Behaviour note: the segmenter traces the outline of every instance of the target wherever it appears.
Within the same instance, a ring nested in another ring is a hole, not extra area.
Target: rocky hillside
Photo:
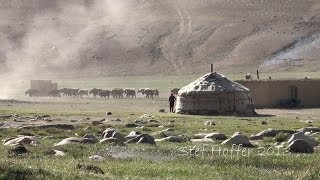
[[[196,0],[56,0],[0,0],[0,54],[1,72],[7,72],[26,75],[38,73],[50,73],[54,74],[104,76],[162,74],[187,74],[208,71],[208,64],[213,63],[217,70],[240,72],[252,71],[258,68],[267,71],[291,70],[312,71],[317,71],[320,66],[320,0]]]

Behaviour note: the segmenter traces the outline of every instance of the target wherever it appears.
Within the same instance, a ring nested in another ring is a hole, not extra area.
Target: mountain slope
[[[213,63],[216,69],[237,72],[251,71],[257,68],[265,70],[309,70],[308,64],[313,64],[313,70],[317,72],[319,65],[320,53],[318,49],[320,41],[320,2],[316,0],[279,0],[275,1],[255,0],[201,0],[197,1],[187,0],[79,0],[0,0],[0,61],[2,69],[14,74],[30,75],[38,73],[47,73],[73,75],[109,76],[126,75],[167,74],[179,74],[200,73],[208,70],[208,64]]]

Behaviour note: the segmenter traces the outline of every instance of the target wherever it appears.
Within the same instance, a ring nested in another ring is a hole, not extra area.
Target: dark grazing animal
[[[95,99],[96,97],[99,93],[99,92],[103,90],[102,89],[98,89],[94,88],[95,89],[90,90],[89,94],[92,94]]]
[[[125,89],[124,90],[124,94],[126,97],[127,98],[131,97],[132,98],[136,98],[136,93],[135,89],[131,89],[127,88]]]

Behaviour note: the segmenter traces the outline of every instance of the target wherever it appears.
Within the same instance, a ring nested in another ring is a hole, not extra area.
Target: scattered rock
[[[137,131],[132,131],[124,138],[128,139],[126,140],[134,138],[142,134],[141,132]]]
[[[208,121],[204,122],[204,125],[207,126],[212,126],[217,125],[213,122],[211,121]]]
[[[115,130],[116,129],[111,128],[107,128],[102,134],[102,139],[111,138],[116,138],[122,141],[125,141],[125,139],[124,135],[123,135]]]
[[[58,150],[53,150],[55,154],[53,155],[58,156],[65,156],[65,152]]]
[[[141,135],[137,135],[136,137],[130,139],[125,143],[143,143],[148,144],[155,145],[155,141],[153,137],[147,134],[139,134]]]
[[[105,160],[105,158],[101,156],[97,155],[93,155],[89,157],[90,160],[98,162],[101,162]]]
[[[173,123],[175,122],[175,120],[171,120],[168,122]]]
[[[153,117],[147,114],[145,114],[141,116],[140,119],[147,118],[153,118]]]
[[[213,132],[215,133],[210,133],[205,136],[204,138],[207,138],[215,140],[226,140],[227,138],[228,137],[224,134],[217,132]]]
[[[318,145],[317,141],[312,137],[310,136],[305,135],[303,132],[298,132],[294,134],[293,134],[290,139],[289,139],[287,143],[290,144],[294,141],[300,139],[298,140],[302,140],[307,143],[312,147],[314,147]]]
[[[116,130],[112,128],[108,128],[105,130],[104,131],[102,134],[102,139],[105,138],[112,137],[113,132],[117,131]]]
[[[156,142],[170,142],[179,143],[186,142],[186,139],[185,139],[181,137],[173,136],[168,136],[170,137],[166,137],[161,139],[155,139]]]
[[[280,134],[280,132],[285,134],[286,133],[292,134],[296,133],[296,131],[290,130],[279,130],[270,128],[268,129],[260,132],[260,133],[253,135],[248,139],[253,140],[260,140],[264,138],[265,137],[275,137],[279,132]]]
[[[106,115],[112,115],[112,113],[111,112],[107,112]]]
[[[204,137],[208,134],[206,133],[199,133],[194,135],[194,139],[201,139],[206,138]]]
[[[161,113],[165,113],[165,109],[160,109],[159,112]]]
[[[105,174],[103,170],[99,167],[92,165],[79,164],[78,163],[77,168],[84,171],[88,171],[96,174]]]
[[[236,133],[232,135],[232,137],[222,142],[222,144],[229,145],[238,145],[242,144],[243,147],[253,147],[253,146],[250,142],[247,136],[244,135],[238,132],[236,132]]]
[[[261,124],[263,125],[267,125],[267,122],[266,121],[262,121]]]
[[[212,143],[215,141],[212,139],[207,139],[209,138],[205,139],[191,139],[191,142],[198,143]]]
[[[53,146],[60,146],[68,144],[93,144],[97,142],[95,139],[88,138],[84,138],[70,137],[71,138],[67,138],[56,144]]]
[[[288,146],[288,148],[290,152],[299,153],[314,153],[314,149],[313,146],[312,146],[307,142],[306,141],[301,139],[299,139],[292,141]]]
[[[117,122],[121,122],[123,120],[119,119],[114,120]]]
[[[109,144],[120,146],[123,146],[124,144],[124,142],[117,138],[111,137],[109,138],[107,138],[100,140],[100,143]]]
[[[11,139],[9,140],[4,142],[5,147],[6,146],[10,146],[25,145],[36,145],[40,143],[36,140],[36,138],[32,136],[22,136],[17,138]]]

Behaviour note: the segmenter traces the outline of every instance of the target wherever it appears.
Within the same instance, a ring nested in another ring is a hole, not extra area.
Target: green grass
[[[168,109],[167,92],[172,88],[180,84],[186,84],[191,81],[191,76],[185,78],[163,77],[152,79],[145,77],[86,79],[65,79],[55,80],[63,87],[99,88],[128,87],[138,88],[143,87],[152,87],[160,89],[163,97],[153,100],[140,97],[136,99],[82,99],[60,98],[55,99],[45,98],[28,98],[21,95],[27,84],[15,87],[10,93],[20,100],[26,100],[32,103],[0,103],[0,115],[18,114],[23,117],[48,114],[55,123],[73,123],[77,129],[70,131],[52,128],[46,129],[0,129],[0,140],[21,135],[33,135],[38,137],[41,144],[35,147],[27,146],[28,153],[18,156],[12,156],[7,152],[11,147],[0,146],[0,179],[319,179],[320,167],[319,163],[320,153],[317,148],[313,155],[285,154],[282,150],[280,156],[275,153],[261,155],[261,151],[258,147],[251,149],[251,156],[236,156],[212,154],[210,150],[213,146],[231,149],[231,147],[221,146],[221,141],[207,144],[205,151],[201,155],[195,156],[188,151],[188,155],[183,155],[182,149],[202,149],[205,144],[201,143],[178,143],[158,142],[156,146],[151,146],[132,144],[123,147],[119,147],[96,143],[91,145],[71,145],[59,147],[53,145],[68,137],[82,136],[91,133],[100,138],[102,132],[109,127],[113,127],[125,135],[133,131],[139,131],[149,134],[169,127],[174,129],[173,134],[182,135],[187,138],[193,138],[194,134],[201,133],[220,132],[230,136],[235,132],[239,131],[249,136],[257,133],[268,128],[285,129],[298,129],[309,125],[304,122],[309,119],[313,119],[312,126],[320,126],[320,109],[292,110],[259,110],[263,113],[281,111],[274,116],[248,117],[222,116],[193,116],[163,113],[158,113],[159,109]],[[155,127],[147,124],[142,128],[129,128],[124,125],[139,120],[143,114],[152,115],[164,128]],[[101,168],[106,174],[94,174],[77,168],[77,164],[94,165]],[[259,146],[271,149],[276,141],[281,141],[285,138],[280,134],[276,139],[270,138],[264,139]],[[88,157],[96,154],[103,156],[107,159],[102,162],[91,162]],[[104,118],[108,120],[102,125],[92,126],[91,121]],[[67,156],[59,157],[53,155],[53,149],[65,151]],[[6,124],[13,123],[13,118],[9,119],[0,119],[0,122]],[[209,120],[213,121],[216,126],[205,126],[204,122]],[[28,120],[22,118],[22,124],[29,124]],[[112,117],[105,115],[108,111],[113,113]],[[266,121],[268,125],[261,125],[262,121]],[[112,121],[121,118],[120,122]],[[158,134],[155,138],[161,138]]]

